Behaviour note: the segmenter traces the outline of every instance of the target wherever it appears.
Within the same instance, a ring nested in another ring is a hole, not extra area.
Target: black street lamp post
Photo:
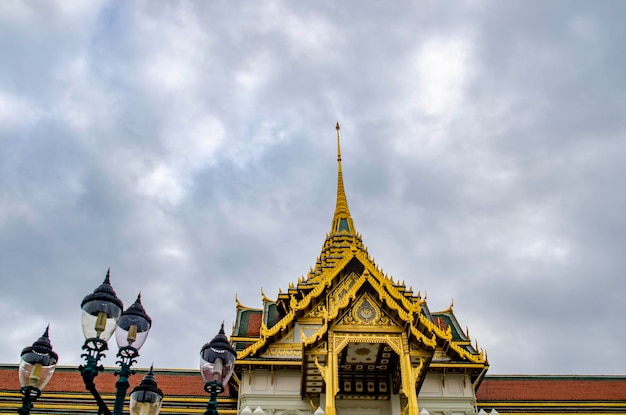
[[[108,415],[122,415],[125,397],[129,386],[129,377],[135,373],[131,368],[139,354],[139,350],[147,338],[151,325],[151,319],[146,313],[141,303],[140,294],[137,299],[126,311],[122,312],[123,304],[116,294],[110,283],[110,272],[108,271],[104,281],[94,292],[86,296],[81,303],[82,311],[82,323],[83,333],[86,339],[82,349],[86,352],[82,354],[86,364],[79,367],[86,389],[91,392],[98,404],[98,413]],[[95,377],[104,369],[99,363],[108,347],[107,342],[114,333],[119,349],[116,362],[121,368],[113,373],[120,378],[116,383],[116,394],[113,412],[111,412],[97,390],[94,381]],[[155,415],[159,413],[162,392],[157,404],[152,406],[153,412],[141,412],[142,415]],[[153,382],[156,389],[156,383],[151,369],[150,373],[143,380],[149,383]],[[131,414],[134,415],[131,405]]]
[[[151,367],[149,372],[143,379],[140,384],[133,389],[130,395],[130,411],[131,415],[154,415],[158,414],[161,406],[163,395],[162,391],[157,386],[157,384],[153,374],[153,368]]]
[[[204,414],[207,415],[218,415],[217,406],[217,396],[224,391],[224,385],[228,383],[234,369],[236,354],[224,332],[224,324],[222,323],[219,333],[208,343],[203,346],[200,352],[200,369],[202,377],[205,383],[204,388],[206,392],[210,393],[210,399],[207,405],[207,409]]]
[[[19,378],[21,387],[20,391],[23,396],[22,403],[22,407],[18,408],[17,412],[22,415],[28,415],[33,406],[33,402],[40,396],[42,390],[50,380],[54,372],[58,360],[58,356],[52,349],[49,337],[49,326],[42,336],[30,346],[24,348],[21,354],[19,369]]]
[[[91,393],[97,402],[99,415],[122,415],[126,393],[129,387],[129,376],[136,374],[131,368],[139,354],[139,350],[145,342],[151,327],[151,319],[146,313],[141,303],[141,296],[126,310],[122,312],[123,304],[116,294],[110,283],[110,271],[107,272],[104,282],[82,300],[82,326],[85,342],[82,347],[85,364],[78,366],[86,388]],[[34,402],[50,379],[56,367],[58,356],[52,349],[49,337],[49,327],[33,345],[23,349],[19,369],[19,376],[23,398],[23,405],[16,411],[21,415],[29,415]],[[203,346],[200,352],[200,372],[205,383],[204,390],[211,395],[204,415],[218,415],[217,404],[217,396],[223,392],[234,371],[236,353],[225,334],[223,322],[220,330],[214,338]],[[163,393],[158,387],[151,367],[149,372],[137,387],[132,390],[130,396],[130,415],[158,415],[161,407]],[[95,386],[95,379],[104,369],[100,362],[108,348],[108,341],[114,332],[119,349],[116,362],[120,369],[113,373],[120,377],[116,383],[116,392],[113,412],[110,410]]]

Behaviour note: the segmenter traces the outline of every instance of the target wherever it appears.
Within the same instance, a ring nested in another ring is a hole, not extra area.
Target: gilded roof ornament
[[[273,300],[266,296],[266,294],[264,292],[263,287],[261,287],[261,293],[263,302],[275,302],[275,300]]]
[[[332,222],[331,234],[334,234],[344,232],[350,234],[354,234],[355,232],[354,225],[349,210],[346,196],[344,186],[341,161],[340,132],[339,134],[340,128],[338,121],[336,125],[337,135],[337,156],[338,168],[337,191],[336,207]]]
[[[238,298],[238,294],[236,293],[235,297],[236,305],[237,310],[255,310],[259,311],[261,309],[246,306],[241,303]]]

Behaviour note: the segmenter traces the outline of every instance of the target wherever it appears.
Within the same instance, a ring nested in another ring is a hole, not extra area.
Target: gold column
[[[408,401],[408,415],[418,415],[419,413],[417,398],[417,394],[415,386],[416,380],[413,371],[410,354],[410,349],[406,333],[402,333],[402,353],[400,357],[401,361],[401,372],[403,389]]]
[[[336,415],[335,401],[337,390],[337,379],[338,375],[337,366],[337,360],[334,334],[331,332],[328,333],[328,350],[326,366],[326,375],[325,379],[326,387],[326,400],[325,415]]]

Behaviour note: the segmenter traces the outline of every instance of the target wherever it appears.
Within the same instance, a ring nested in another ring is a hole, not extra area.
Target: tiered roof
[[[367,295],[386,318],[407,329],[413,345],[428,355],[430,370],[459,370],[469,374],[477,386],[484,375],[488,364],[485,352],[472,345],[468,333],[462,330],[454,314],[452,306],[440,312],[431,312],[420,292],[414,293],[412,288],[386,274],[369,254],[360,234],[356,230],[348,207],[343,178],[339,125],[337,124],[338,169],[336,206],[331,223],[331,230],[326,236],[319,256],[307,275],[290,284],[286,291],[279,290],[276,301],[272,301],[263,294],[263,307],[257,309],[244,306],[237,300],[237,317],[233,333],[232,340],[238,353],[238,364],[243,365],[254,363],[283,364],[288,360],[303,362],[302,350],[311,348],[325,338],[331,322],[337,324],[346,319],[358,296]],[[299,341],[301,348],[287,355],[278,356],[267,351],[271,346],[289,338],[293,343],[294,330],[300,326]],[[307,324],[316,324],[316,330],[306,330],[301,327]]]

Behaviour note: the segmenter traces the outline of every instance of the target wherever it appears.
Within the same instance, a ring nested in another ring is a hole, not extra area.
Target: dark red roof
[[[174,370],[154,370],[155,377],[159,387],[166,396],[205,396],[204,383],[199,371],[186,369],[178,371]],[[77,368],[59,367],[46,387],[44,392],[86,392],[82,378]],[[0,369],[0,389],[20,391],[17,368],[7,366]],[[107,369],[96,377],[95,382],[99,393],[116,393],[115,383],[120,378],[113,374],[113,369]],[[130,390],[139,384],[147,372],[147,369],[138,369],[136,374],[129,377]],[[228,395],[228,387],[222,395]]]
[[[485,377],[477,392],[477,400],[494,402],[499,401],[626,401],[626,377],[610,376],[530,376],[526,375],[514,376],[502,376],[493,375]]]
[[[247,337],[256,337],[260,336],[260,329],[263,315],[261,311],[256,313],[250,313],[249,316],[248,325],[246,333]]]

